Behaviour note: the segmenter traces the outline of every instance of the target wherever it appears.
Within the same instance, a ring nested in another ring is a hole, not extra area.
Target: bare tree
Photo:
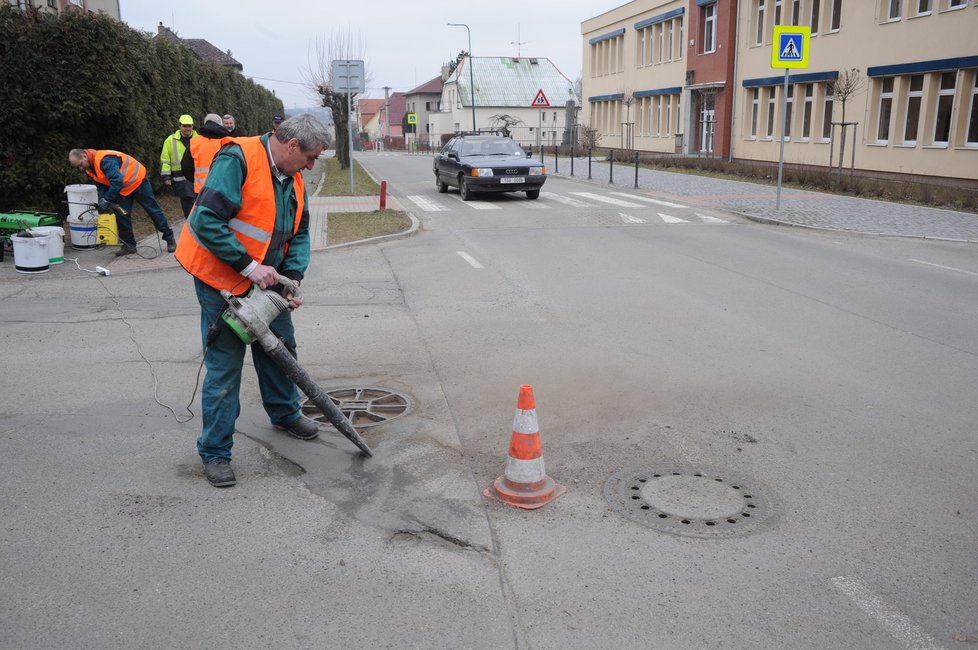
[[[489,120],[490,125],[494,128],[499,128],[502,132],[504,136],[509,137],[510,133],[510,127],[524,124],[523,120],[515,116],[507,114],[498,114],[490,117]]]
[[[307,83],[320,97],[321,105],[331,110],[336,133],[336,155],[342,169],[349,168],[351,157],[348,139],[346,135],[351,117],[349,113],[347,96],[345,92],[337,90],[337,80],[333,79],[332,70],[332,60],[363,60],[365,51],[364,41],[361,35],[355,35],[348,31],[344,32],[335,30],[328,36],[318,36],[315,46],[315,59],[311,64],[307,74]],[[355,103],[356,93],[349,100],[351,105]],[[359,125],[354,129],[359,133]]]
[[[836,80],[829,82],[827,86],[827,93],[829,92],[834,96],[833,105],[837,100],[841,106],[841,132],[838,167],[841,175],[843,165],[847,128],[850,124],[846,122],[846,105],[849,99],[862,89],[865,81],[857,68],[852,68],[843,71]]]
[[[579,75],[573,83],[573,91],[577,106],[583,106],[583,81],[582,76]]]
[[[622,96],[621,103],[626,109],[626,114],[625,119],[622,125],[621,143],[623,149],[632,149],[632,123],[630,120],[630,109],[636,100],[633,91],[629,89],[621,91]]]
[[[590,151],[597,147],[600,136],[599,131],[594,127],[587,125],[582,125],[580,128],[580,145]]]

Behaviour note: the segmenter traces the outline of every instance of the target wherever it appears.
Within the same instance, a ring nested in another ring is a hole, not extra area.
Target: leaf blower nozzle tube
[[[247,344],[257,341],[268,355],[312,402],[317,405],[333,426],[351,441],[368,457],[372,457],[372,452],[349,420],[316,382],[299,365],[280,339],[273,334],[267,325],[288,307],[288,302],[273,290],[259,290],[256,286],[245,298],[238,298],[226,291],[220,292],[229,305],[222,318],[229,327]],[[294,295],[298,295],[298,285],[282,276],[281,281]]]

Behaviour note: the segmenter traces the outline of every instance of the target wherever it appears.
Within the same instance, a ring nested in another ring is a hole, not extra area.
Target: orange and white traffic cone
[[[558,484],[545,474],[545,470],[532,386],[524,383],[520,388],[518,402],[504,474],[496,479],[493,484],[484,490],[484,496],[524,509],[536,509],[556,499],[566,492],[566,487]]]

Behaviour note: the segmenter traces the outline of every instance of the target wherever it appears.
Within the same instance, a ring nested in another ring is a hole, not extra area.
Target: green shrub
[[[0,125],[0,212],[15,209],[57,210],[61,203],[65,184],[88,182],[88,178],[67,164],[67,153],[72,148],[116,149],[133,155],[145,165],[150,179],[158,180],[160,150],[165,137],[177,130],[177,116],[188,112],[200,126],[206,113],[233,113],[241,130],[254,135],[268,130],[272,114],[283,112],[283,105],[272,93],[231,69],[197,59],[188,49],[140,32],[104,15],[73,11],[55,14],[16,10],[6,4],[0,7],[0,88],[4,88],[5,113]]]

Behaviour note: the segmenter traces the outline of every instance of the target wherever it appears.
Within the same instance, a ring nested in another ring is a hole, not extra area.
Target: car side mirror
[[[446,155],[450,158],[455,160],[459,160],[459,157],[457,153],[453,151],[451,151]]]

